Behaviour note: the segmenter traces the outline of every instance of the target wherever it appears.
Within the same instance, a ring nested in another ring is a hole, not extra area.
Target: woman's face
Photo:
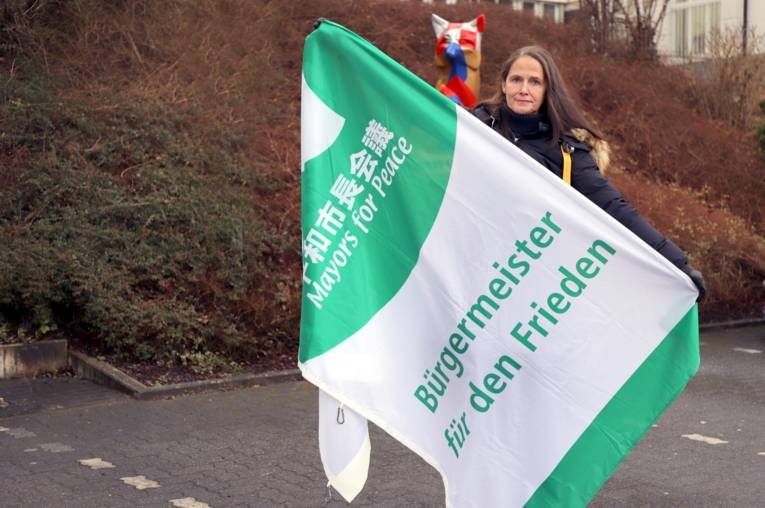
[[[538,112],[544,101],[547,86],[542,65],[535,58],[525,55],[515,60],[510,69],[506,79],[501,85],[506,98],[507,106],[514,112],[518,114],[530,114]]]

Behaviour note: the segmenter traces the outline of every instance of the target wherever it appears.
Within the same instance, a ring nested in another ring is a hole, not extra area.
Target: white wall
[[[719,29],[723,32],[729,29],[736,29],[740,30],[743,25],[743,8],[744,0],[686,0],[682,2],[671,0],[661,30],[661,34],[658,40],[659,52],[670,62],[682,62],[688,59],[703,59],[704,54],[694,50],[692,31],[693,15],[691,11],[694,7],[710,6],[715,3],[719,4]],[[749,27],[755,27],[759,35],[765,35],[765,0],[749,0]],[[678,55],[676,40],[676,13],[680,10],[686,10],[686,56]],[[710,17],[710,11],[707,10],[705,19],[707,28],[713,28]],[[709,51],[709,36],[707,35],[705,50]]]
[[[749,0],[749,22],[750,26],[755,26],[759,34],[765,34],[765,1],[761,0]]]

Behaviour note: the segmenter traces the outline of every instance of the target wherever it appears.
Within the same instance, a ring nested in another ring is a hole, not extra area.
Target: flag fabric
[[[335,23],[324,21],[305,39],[301,122],[302,164],[303,288],[299,365],[304,377],[320,388],[320,454],[331,485],[350,501],[366,482],[370,448],[366,421],[372,421],[436,468],[444,478],[446,506],[580,506],[585,505],[699,368],[697,290],[687,276],[616,221],[517,148],[363,39]]]

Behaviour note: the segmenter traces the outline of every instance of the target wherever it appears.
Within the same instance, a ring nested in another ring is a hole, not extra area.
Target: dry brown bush
[[[689,252],[694,263],[705,272],[712,288],[709,303],[702,307],[703,316],[751,315],[762,307],[763,295],[755,289],[763,277],[765,211],[760,203],[765,193],[765,171],[756,150],[743,140],[744,133],[692,112],[681,99],[688,86],[681,72],[647,64],[629,64],[589,54],[587,37],[575,26],[557,26],[495,4],[436,5],[388,0],[316,0],[311,2],[214,0],[182,1],[123,0],[118,2],[75,0],[53,3],[29,17],[13,35],[23,47],[43,61],[59,81],[62,100],[84,100],[100,108],[110,108],[109,95],[118,92],[148,103],[155,102],[193,114],[198,123],[191,133],[200,142],[218,128],[237,134],[247,159],[264,180],[280,182],[273,192],[258,192],[252,203],[279,233],[294,241],[294,254],[278,260],[281,268],[299,280],[299,99],[302,43],[317,18],[324,17],[341,23],[367,39],[427,81],[434,82],[436,73],[430,64],[435,42],[428,17],[434,11],[448,20],[468,20],[483,12],[488,16],[483,45],[483,95],[492,95],[501,63],[512,50],[522,45],[541,44],[551,50],[585,109],[616,148],[615,160],[626,171],[616,178],[644,214]],[[300,294],[293,288],[252,287],[249,311],[270,315],[272,319],[296,320]],[[287,299],[293,311],[277,313],[272,304]],[[11,57],[2,62],[8,76]]]
[[[718,119],[735,129],[746,130],[751,129],[754,124],[758,110],[758,104],[765,93],[765,57],[760,54],[765,44],[762,36],[752,29],[747,34],[747,53],[743,49],[743,34],[741,29],[736,28],[713,34],[710,43],[709,58],[692,64],[688,65],[689,88],[688,103],[705,116]]]
[[[673,184],[669,185],[647,181],[638,174],[620,173],[611,177],[612,181],[639,210],[652,221],[655,226],[687,252],[691,264],[706,273],[708,298],[702,306],[704,318],[708,320],[723,320],[742,314],[742,301],[753,311],[758,310],[757,304],[763,300],[762,278],[765,273],[765,238],[755,232],[745,220],[726,209],[708,204],[703,194]]]

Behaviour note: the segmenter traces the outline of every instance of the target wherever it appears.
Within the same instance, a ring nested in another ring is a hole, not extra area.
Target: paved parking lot
[[[292,382],[266,387],[191,395],[168,400],[140,401],[78,379],[0,380],[0,507],[333,507],[348,506],[336,494],[329,496],[317,449],[317,391],[305,382]],[[765,326],[702,334],[702,368],[690,385],[631,454],[592,503],[592,507],[765,507]],[[352,507],[443,507],[443,486],[437,474],[417,456],[372,426],[372,458],[369,482]]]

